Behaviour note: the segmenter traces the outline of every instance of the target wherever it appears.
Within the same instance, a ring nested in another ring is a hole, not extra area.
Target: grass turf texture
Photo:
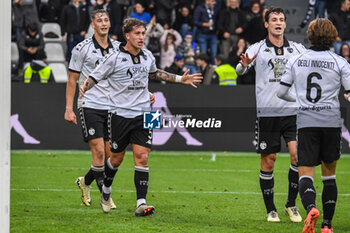
[[[117,174],[112,187],[112,197],[118,208],[107,214],[103,213],[99,205],[100,197],[95,181],[92,184],[92,207],[85,207],[80,200],[80,191],[74,182],[77,177],[85,175],[91,163],[91,152],[83,151],[11,151],[11,199],[10,228],[11,232],[270,232],[302,232],[303,223],[294,224],[284,214],[284,207],[287,197],[289,158],[287,154],[279,154],[275,166],[275,204],[281,219],[281,223],[268,223],[259,184],[260,158],[254,153],[231,153],[217,152],[216,162],[210,161],[212,152],[167,152],[153,151],[149,157],[150,181],[147,203],[155,206],[156,212],[152,217],[134,218],[136,199],[134,184],[134,170],[132,154],[128,152]],[[350,155],[342,155],[337,168],[338,201],[333,223],[335,232],[350,232],[349,212],[350,208]],[[316,168],[315,185],[317,193],[317,206],[321,213],[320,219],[322,219],[322,205],[320,195],[323,187],[320,176],[320,168]],[[304,220],[306,214],[298,196],[297,205]],[[320,231],[321,220],[318,220],[316,233]]]

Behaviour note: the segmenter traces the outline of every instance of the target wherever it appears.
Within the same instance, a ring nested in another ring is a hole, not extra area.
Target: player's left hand
[[[84,94],[88,89],[88,81],[87,79],[84,83],[84,84],[79,90],[79,94],[80,92],[79,97],[80,98],[81,98],[85,95]]]
[[[203,78],[201,73],[198,73],[190,75],[188,74],[190,70],[189,69],[183,74],[181,82],[183,84],[190,85],[195,88],[197,88],[196,83],[201,83]]]
[[[155,97],[153,93],[149,92],[150,102],[150,103],[152,106],[155,102]]]

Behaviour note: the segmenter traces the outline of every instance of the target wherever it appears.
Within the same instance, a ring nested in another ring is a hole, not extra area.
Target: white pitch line
[[[236,173],[259,173],[259,169],[258,168],[254,170],[252,169],[200,169],[178,169],[158,168],[149,169],[156,172],[160,171],[173,172],[215,172]],[[35,167],[15,166],[10,167],[13,169],[34,169],[32,170],[39,169],[43,169],[48,170],[52,169],[67,170],[86,170],[86,168],[76,167]],[[288,173],[290,169],[286,168],[285,170],[274,170],[275,173]],[[337,174],[350,174],[350,171],[337,171]],[[134,168],[120,168],[120,170],[134,170]],[[316,170],[316,174],[320,174],[322,172]]]
[[[262,195],[261,192],[240,192],[220,191],[191,191],[177,190],[179,191],[173,190],[167,190],[153,191],[151,190],[147,192],[154,193],[166,193],[175,194],[179,193],[184,194],[234,194],[243,195],[241,194],[248,195]],[[36,191],[45,192],[80,192],[80,190],[76,189],[45,189],[41,188],[33,189],[35,188],[29,189],[25,189],[11,188],[11,191],[23,191],[38,192]],[[114,193],[133,193],[136,191],[134,190],[113,190]],[[338,193],[338,196],[350,196],[350,193]],[[276,195],[287,195],[287,193],[273,193]],[[99,190],[89,190],[92,192],[99,192]],[[323,195],[320,192],[319,196]]]

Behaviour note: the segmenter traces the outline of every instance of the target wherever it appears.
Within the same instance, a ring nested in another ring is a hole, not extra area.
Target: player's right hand
[[[76,116],[73,110],[71,109],[66,109],[64,117],[66,121],[70,123],[77,124],[77,121]]]
[[[344,98],[348,101],[350,102],[349,96],[350,98],[349,94],[344,94]]]
[[[241,60],[239,61],[243,67],[247,67],[257,56],[257,54],[256,54],[251,58],[250,59],[248,53],[244,53],[246,54],[242,54],[240,57]]]

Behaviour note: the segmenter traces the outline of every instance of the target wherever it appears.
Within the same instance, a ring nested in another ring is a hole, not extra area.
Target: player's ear
[[[268,28],[268,24],[265,20],[264,24],[265,28]]]

